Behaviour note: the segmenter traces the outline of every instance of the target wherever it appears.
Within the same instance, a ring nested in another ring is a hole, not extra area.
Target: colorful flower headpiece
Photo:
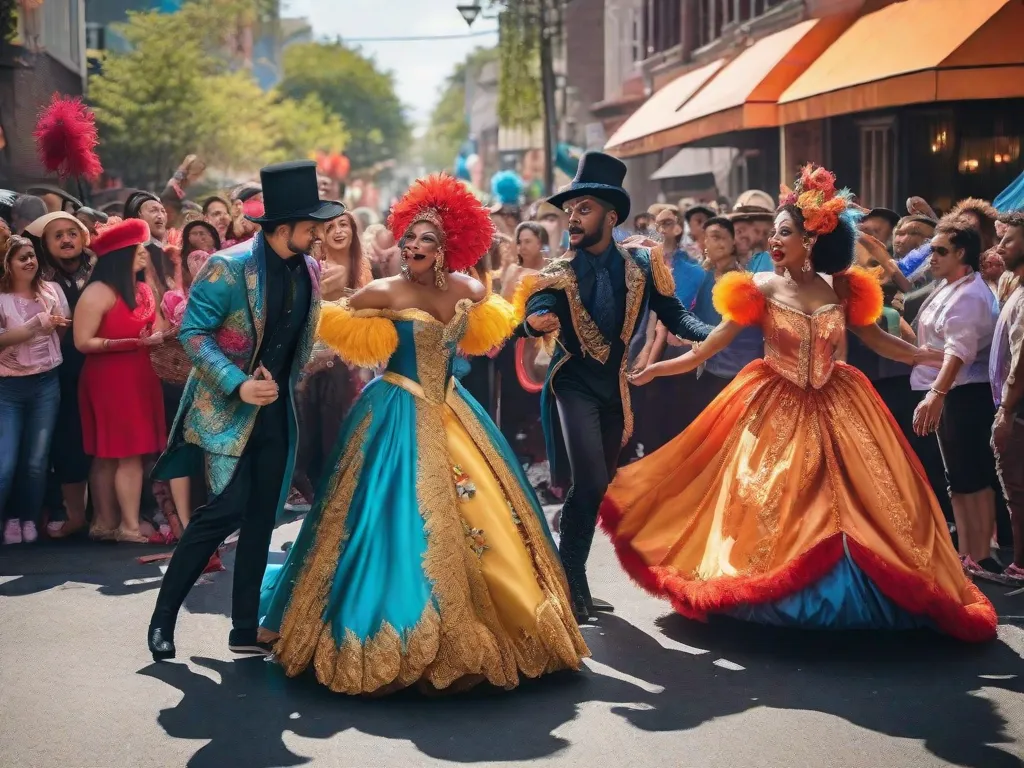
[[[387,223],[396,241],[400,240],[412,225],[418,222],[428,222],[438,229],[441,236],[445,267],[451,271],[465,270],[477,263],[490,247],[494,226],[487,211],[464,183],[447,174],[435,174],[415,182],[406,194],[393,206]]]
[[[797,206],[803,217],[805,230],[818,235],[827,234],[835,230],[841,217],[849,207],[853,196],[849,189],[836,190],[835,175],[823,167],[807,164],[803,168],[792,190],[784,184],[780,185],[780,208],[789,205]]]

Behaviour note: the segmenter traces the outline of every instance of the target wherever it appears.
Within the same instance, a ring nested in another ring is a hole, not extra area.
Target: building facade
[[[842,183],[851,187],[864,205],[900,208],[908,195],[921,194],[942,210],[968,194],[992,198],[1024,169],[1020,156],[1024,86],[1024,57],[1011,34],[1024,22],[1024,5],[1009,0],[763,0],[604,0],[604,95],[589,107],[607,134],[606,149],[628,162],[631,191],[638,206],[683,196],[732,199],[746,187],[774,191],[806,161],[833,167]]]
[[[0,46],[0,188],[22,189],[29,184],[46,180],[46,173],[38,160],[32,135],[39,112],[48,104],[54,92],[79,97],[85,92],[86,68],[85,9],[83,0],[47,0],[41,6],[19,13],[17,34],[13,42]]]

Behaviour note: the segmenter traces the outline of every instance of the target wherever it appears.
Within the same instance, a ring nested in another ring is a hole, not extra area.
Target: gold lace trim
[[[619,378],[619,385],[623,411],[624,425],[621,445],[625,446],[632,435],[634,427],[634,416],[631,404],[631,394],[626,376],[629,354],[629,345],[632,338],[637,319],[642,306],[646,280],[643,271],[629,253],[620,249],[625,265],[625,279],[627,292],[624,324],[622,329],[621,338],[627,348],[620,363]]]
[[[531,669],[549,668],[556,659],[563,667],[578,669],[582,658],[590,655],[570,608],[568,584],[560,564],[524,490],[468,404],[456,393],[447,402],[481,452],[502,489],[517,521],[517,528],[531,557],[538,583],[547,599],[538,609],[538,630],[544,645],[520,642],[519,652],[524,658],[517,658],[520,668],[529,677]],[[542,610],[547,614],[541,618]]]
[[[610,345],[583,306],[575,274],[570,265],[570,260],[563,257],[549,264],[539,275],[533,292],[549,289],[562,290],[568,300],[573,327],[584,354],[588,354],[602,363],[607,362],[610,352]]]
[[[314,543],[303,565],[282,620],[280,636],[274,651],[288,676],[298,675],[307,668],[313,657],[325,629],[330,633],[322,618],[346,531],[346,520],[362,467],[364,445],[373,413],[368,412],[356,428],[334,474],[336,479],[329,490],[328,503],[324,506],[313,535]]]

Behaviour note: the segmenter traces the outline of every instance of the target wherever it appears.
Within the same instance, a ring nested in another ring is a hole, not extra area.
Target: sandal
[[[116,529],[113,539],[119,543],[150,544],[149,538],[140,533],[128,533],[120,529]]]
[[[116,539],[117,529],[107,529],[94,526],[89,528],[88,537],[94,541],[113,541]]]

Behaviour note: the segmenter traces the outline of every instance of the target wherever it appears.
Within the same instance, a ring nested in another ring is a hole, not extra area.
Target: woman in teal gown
[[[526,677],[562,669],[578,669],[588,652],[569,606],[565,579],[539,503],[498,428],[452,375],[457,353],[480,356],[509,338],[517,322],[512,306],[468,276],[451,272],[472,263],[480,242],[489,243],[491,227],[485,211],[457,180],[438,175],[417,183],[395,207],[389,223],[397,238],[405,237],[402,276],[376,281],[340,306],[323,308],[320,337],[351,365],[374,366],[386,361],[386,372],[366,387],[342,427],[325,481],[284,564],[267,569],[261,608],[261,630],[288,675],[295,676],[312,666],[319,681],[334,691],[353,694],[386,692],[415,684],[434,690],[461,688],[483,681],[509,689]]]

